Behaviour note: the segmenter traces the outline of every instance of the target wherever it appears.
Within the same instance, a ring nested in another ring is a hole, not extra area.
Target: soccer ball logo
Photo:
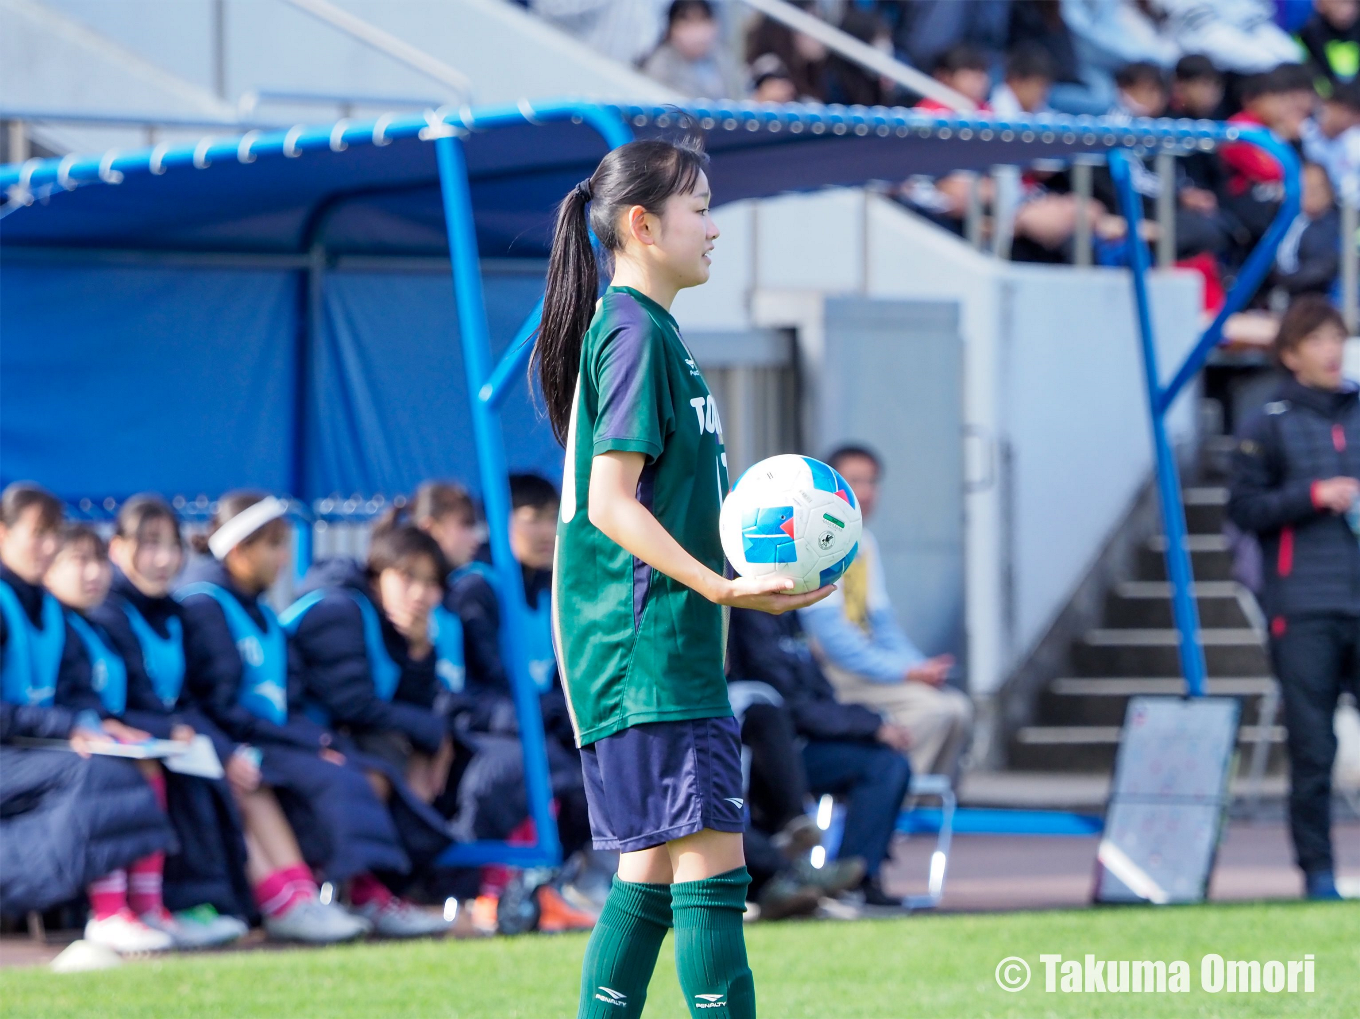
[[[755,464],[741,476],[723,504],[719,526],[723,550],[737,573],[743,576],[784,575],[797,581],[793,593],[807,592],[836,581],[850,565],[857,553],[862,524],[858,501],[847,483],[833,468],[817,460],[799,455],[778,455]]]

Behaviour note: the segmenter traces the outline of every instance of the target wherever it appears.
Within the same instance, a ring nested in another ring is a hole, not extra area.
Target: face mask
[[[673,47],[689,60],[698,60],[708,56],[717,38],[717,26],[712,20],[697,20],[677,22],[671,29],[670,40]]]

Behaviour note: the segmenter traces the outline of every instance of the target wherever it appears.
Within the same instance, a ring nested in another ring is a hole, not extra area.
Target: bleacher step
[[[1090,725],[1101,726],[1120,725],[1124,720],[1129,699],[1135,696],[1182,696],[1186,690],[1185,681],[1178,677],[1156,678],[1105,678],[1071,677],[1054,680],[1042,695],[1039,716],[1047,724],[1074,726]],[[1269,677],[1222,677],[1209,679],[1205,692],[1210,696],[1229,696],[1238,698],[1241,703],[1241,719],[1252,723],[1258,719],[1261,700],[1275,685]]]
[[[1010,763],[1015,769],[1049,771],[1111,771],[1113,767],[1122,730],[1121,726],[1057,726],[1025,726],[1018,730],[1010,750]],[[1285,759],[1285,728],[1274,724],[1266,728],[1264,734],[1268,744],[1267,771],[1274,772],[1283,767]],[[1245,772],[1251,749],[1263,731],[1256,724],[1243,724],[1238,729],[1239,774]]]
[[[1174,626],[1171,585],[1164,581],[1127,581],[1115,585],[1106,597],[1105,622],[1110,628],[1168,628]],[[1250,628],[1251,621],[1243,604],[1243,597],[1250,594],[1236,581],[1205,581],[1194,586],[1201,626],[1213,628]]]
[[[1087,677],[1167,676],[1181,672],[1179,652],[1180,633],[1174,628],[1109,628],[1091,630],[1075,643],[1072,650],[1073,662],[1078,673]],[[1205,628],[1199,633],[1209,674],[1216,676],[1269,676],[1270,666],[1260,636],[1251,628]]]

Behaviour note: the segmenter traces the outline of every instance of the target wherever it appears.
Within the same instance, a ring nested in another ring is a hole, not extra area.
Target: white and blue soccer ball
[[[815,459],[787,453],[762,460],[743,473],[724,502],[719,521],[720,538],[727,558],[739,576],[786,576],[797,582],[791,593],[809,592],[839,579],[856,557],[862,528],[861,510],[850,486],[833,468]]]

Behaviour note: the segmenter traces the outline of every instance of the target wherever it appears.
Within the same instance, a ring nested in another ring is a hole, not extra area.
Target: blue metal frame
[[[1276,249],[1300,209],[1299,165],[1294,150],[1263,128],[1241,128],[1238,137],[1277,158],[1284,170],[1285,196],[1277,216],[1244,265],[1221,310],[1164,387],[1161,382],[1146,279],[1150,255],[1137,229],[1143,220],[1141,200],[1135,190],[1127,153],[1112,152],[1110,166],[1127,229],[1129,260],[1138,320],[1156,466],[1156,479],[1166,539],[1166,568],[1172,588],[1173,615],[1179,635],[1179,655],[1189,697],[1204,696],[1208,670],[1199,636],[1200,627],[1190,552],[1186,545],[1188,532],[1177,464],[1167,434],[1166,417],[1173,403],[1204,365],[1210,353],[1221,342],[1223,323],[1252,297],[1273,263]]]
[[[556,865],[561,859],[561,849],[552,812],[546,747],[536,688],[529,671],[526,649],[529,623],[522,571],[512,552],[509,538],[510,496],[504,443],[498,407],[514,378],[521,374],[532,350],[531,339],[541,319],[542,298],[525,321],[499,364],[493,368],[469,183],[461,133],[450,129],[435,140],[459,325],[485,511],[502,614],[502,654],[511,667],[530,811],[536,825],[536,844],[511,846],[499,841],[481,841],[452,846],[440,859],[444,865],[471,865],[495,861],[523,866]],[[631,139],[631,131],[621,123],[600,132],[612,148]]]

